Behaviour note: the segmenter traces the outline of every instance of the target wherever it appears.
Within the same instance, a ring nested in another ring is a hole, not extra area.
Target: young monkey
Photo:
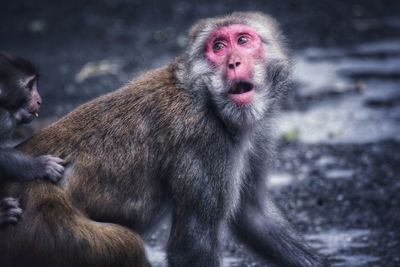
[[[15,129],[18,125],[31,122],[38,114],[41,103],[41,98],[37,88],[38,73],[32,63],[25,59],[0,52],[0,183],[12,180],[26,181],[38,178],[46,178],[56,183],[62,176],[64,169],[62,165],[63,160],[59,158],[48,155],[40,156],[35,158],[16,150],[8,145]],[[18,199],[7,197],[0,200],[0,225],[17,222],[21,216],[22,210],[19,206]]]

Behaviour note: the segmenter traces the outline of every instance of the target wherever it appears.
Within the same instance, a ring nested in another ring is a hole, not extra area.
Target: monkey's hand
[[[16,223],[20,219],[22,214],[22,210],[19,206],[19,203],[17,199],[9,197],[0,200],[0,225],[5,225],[11,223]]]
[[[37,158],[38,161],[41,166],[42,170],[44,170],[44,175],[43,173],[42,177],[48,179],[56,184],[62,177],[65,169],[63,165],[62,166],[63,160],[60,158],[49,155],[45,155]]]

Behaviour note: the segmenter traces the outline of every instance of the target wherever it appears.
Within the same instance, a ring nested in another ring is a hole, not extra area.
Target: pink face
[[[23,103],[15,112],[14,116],[18,123],[27,123],[31,122],[34,118],[38,116],[38,114],[41,104],[42,100],[37,88],[37,80],[36,75],[28,78],[25,85],[24,83],[25,94],[28,95],[26,99]]]
[[[238,24],[231,25],[219,28],[212,33],[206,44],[206,56],[209,61],[220,67],[225,78],[232,87],[229,93],[231,98],[235,103],[243,105],[249,104],[252,102],[254,94],[254,85],[251,83],[254,75],[254,66],[257,61],[264,58],[263,44],[258,34],[250,27]]]

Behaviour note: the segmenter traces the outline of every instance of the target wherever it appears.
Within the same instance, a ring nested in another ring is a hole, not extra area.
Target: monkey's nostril
[[[40,100],[39,102],[38,100],[37,103],[40,107],[41,103]]]
[[[228,65],[229,69],[234,69],[240,65],[242,63],[238,62],[234,62],[236,63],[229,63]]]

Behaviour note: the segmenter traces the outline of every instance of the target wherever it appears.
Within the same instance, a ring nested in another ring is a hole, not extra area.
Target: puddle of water
[[[293,77],[296,82],[302,85],[299,89],[299,94],[304,96],[311,95],[316,93],[320,93],[325,90],[332,90],[333,87],[338,89],[347,87],[352,86],[352,82],[344,77],[339,76],[338,71],[340,67],[336,62],[326,61],[322,61],[314,62],[307,60],[306,56],[302,55],[295,56],[295,63]]]
[[[337,64],[337,72],[344,74],[361,73],[365,72],[370,73],[374,73],[378,74],[385,73],[399,73],[400,61],[400,57],[394,57],[392,58],[388,58],[383,60],[365,59],[350,59],[346,58],[334,63]]]
[[[370,54],[382,52],[391,53],[395,53],[400,52],[400,40],[394,39],[390,40],[387,40],[374,42],[366,43],[355,46],[354,50],[361,53]],[[396,20],[400,22],[400,19]]]
[[[152,265],[154,267],[167,267],[167,258],[165,250],[161,247],[157,246],[150,246],[146,245],[145,248],[147,257]],[[222,266],[227,267],[242,267],[243,265],[243,261],[241,258],[230,255],[228,256],[224,256],[222,260]]]
[[[400,95],[400,83],[397,81],[387,81],[383,82],[380,80],[369,80],[363,82],[365,89],[362,96],[363,98],[368,99],[374,98],[375,99],[390,99],[394,97],[396,97]]]
[[[345,51],[344,49],[336,48],[324,48],[312,47],[308,47],[303,50],[302,53],[307,59],[321,60],[322,59],[332,58],[341,57],[345,55]]]
[[[363,143],[377,141],[391,138],[396,139],[400,139],[400,128],[399,119],[400,109],[372,109],[365,107],[362,99],[356,96],[349,96],[340,101],[333,101],[314,106],[310,109],[305,111],[291,111],[282,113],[278,120],[277,126],[279,134],[283,135],[295,129],[299,131],[299,140],[306,143],[339,143],[337,142]]]
[[[377,141],[390,138],[400,140],[400,106],[394,105],[389,108],[377,109],[370,108],[365,103],[372,100],[383,101],[400,97],[400,86],[398,81],[392,80],[371,79],[362,82],[364,89],[363,93],[347,95],[339,99],[328,99],[312,105],[309,110],[284,112],[278,124],[279,132],[283,135],[294,130],[299,130],[299,140],[308,143],[326,142],[331,143],[344,142],[361,143]],[[400,57],[395,57],[383,59],[356,59],[347,57],[344,49],[321,49],[313,48],[304,51],[296,57],[296,61],[294,73],[294,79],[300,84],[299,95],[304,97],[321,94],[325,91],[337,90],[354,87],[354,81],[340,74],[344,74],[365,72],[372,73],[387,73],[394,72],[400,74]],[[400,40],[361,44],[352,48],[359,53],[394,52],[400,52]],[[336,60],[323,59],[318,61],[308,60],[309,55],[322,57],[324,53],[328,56],[339,56]]]
[[[269,187],[272,188],[278,188],[282,187],[287,186],[293,182],[294,180],[294,176],[288,173],[272,173],[269,177],[267,182]]]
[[[306,239],[310,241],[316,248],[320,249],[322,253],[328,255],[332,255],[337,253],[342,250],[345,250],[351,248],[363,248],[368,246],[367,242],[362,242],[359,240],[366,237],[368,238],[370,234],[370,230],[357,229],[341,230],[336,229],[332,229],[327,231],[316,234],[306,235]]]
[[[354,171],[349,169],[334,169],[332,170],[327,170],[325,174],[326,178],[329,179],[351,179],[354,175]]]
[[[96,77],[104,75],[118,75],[121,71],[121,64],[117,60],[111,59],[105,59],[100,61],[94,62],[89,62],[83,66],[79,72],[75,75],[75,81],[79,83],[81,83],[90,78]]]
[[[361,253],[357,253],[357,249],[365,248],[369,246],[368,242],[370,233],[370,230],[358,229],[342,230],[333,229],[317,234],[306,235],[306,239],[323,254],[328,255],[336,261],[332,266],[341,267],[365,266],[367,264],[379,261],[381,259],[373,255],[368,255]],[[346,255],[345,251],[351,252],[351,255]]]
[[[227,256],[223,258],[223,262],[222,266],[227,267],[242,267],[243,265],[244,264],[242,259],[232,256]]]
[[[316,166],[318,166],[320,168],[325,168],[334,165],[337,161],[337,159],[331,156],[322,156],[315,162]]]
[[[368,56],[372,56],[378,54],[398,55],[400,52],[400,39],[389,39],[385,40],[373,42],[359,44],[347,49],[341,48],[327,48],[311,47],[304,49],[302,53],[307,59],[320,61],[321,60],[335,59],[342,57],[356,55]],[[400,22],[400,19],[397,20]]]
[[[336,258],[339,262],[333,264],[332,266],[335,267],[344,267],[353,266],[351,267],[365,266],[371,263],[377,262],[381,259],[378,257],[367,255],[350,255],[352,256],[345,255],[341,255]]]
[[[345,49],[328,49],[310,48],[301,52],[295,58],[294,74],[293,79],[302,85],[299,91],[299,95],[308,95],[321,92],[321,91],[334,89],[339,90],[345,88],[354,87],[354,81],[347,78],[353,74],[360,74],[364,73],[379,74],[400,74],[400,57],[396,56],[380,59],[367,58],[361,59],[347,57]],[[381,52],[394,53],[392,52],[400,53],[400,41],[387,42],[364,44],[354,48],[354,51],[360,54],[377,53]],[[315,57],[322,59],[315,61],[308,59]],[[336,60],[329,60],[329,57],[336,57]],[[327,57],[325,60],[323,56]]]

